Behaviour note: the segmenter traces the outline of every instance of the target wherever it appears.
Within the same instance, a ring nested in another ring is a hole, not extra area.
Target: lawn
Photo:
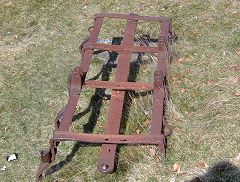
[[[166,109],[166,117],[173,129],[173,133],[168,139],[166,160],[156,146],[124,146],[120,147],[116,173],[108,174],[102,174],[96,171],[101,149],[101,145],[90,145],[73,142],[64,142],[59,145],[56,160],[42,181],[169,181],[174,182],[190,180],[198,176],[201,181],[240,181],[240,25],[240,0],[179,0],[147,1],[139,0],[127,1],[101,0],[70,1],[62,0],[57,1],[43,0],[1,0],[0,6],[0,134],[0,168],[6,165],[6,170],[0,172],[0,181],[34,181],[40,161],[39,151],[48,148],[54,125],[54,119],[59,110],[63,108],[67,102],[68,96],[68,78],[74,67],[80,64],[81,58],[78,48],[82,41],[88,37],[89,33],[86,29],[93,25],[94,14],[104,12],[122,13],[126,14],[133,13],[146,16],[164,16],[173,19],[173,29],[178,37],[177,41],[172,44],[173,61],[168,66],[168,81],[171,94]],[[103,133],[109,104],[109,91],[88,88],[83,90],[75,113],[75,117],[71,131]],[[121,132],[126,134],[149,133],[151,116],[152,95],[133,94],[128,91]],[[135,72],[131,72],[131,78],[137,81],[152,82],[152,73],[156,64],[155,55],[145,54],[139,64],[137,56],[133,56],[131,65]],[[115,67],[106,63],[110,55],[106,51],[95,55],[87,77],[102,80],[110,80],[114,78]],[[100,35],[103,40],[123,36],[125,21],[106,20]],[[137,30],[136,39],[145,34],[150,34],[156,39],[161,27],[157,24],[140,22]],[[8,162],[5,158],[13,153],[18,153],[18,159]],[[156,151],[156,155],[151,155],[152,151]],[[116,56],[112,52],[110,56]]]

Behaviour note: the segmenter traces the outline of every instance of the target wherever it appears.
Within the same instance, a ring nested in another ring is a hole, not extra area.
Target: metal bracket
[[[83,76],[83,72],[80,66],[76,67],[75,66],[74,70],[71,75],[70,78],[69,94],[71,95],[72,94],[80,95],[83,79],[82,80]]]

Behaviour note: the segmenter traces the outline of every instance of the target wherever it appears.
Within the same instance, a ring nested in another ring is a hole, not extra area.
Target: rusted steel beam
[[[122,114],[123,105],[125,93],[125,91],[117,91],[113,90],[112,92],[109,109],[108,115],[108,119],[106,123],[105,134],[119,134],[120,125]],[[98,165],[98,170],[105,173],[109,173],[113,172],[115,165],[115,161],[116,149],[117,145],[115,144],[103,144],[102,147],[101,156]],[[126,82],[128,78],[131,58],[131,53],[120,53],[119,56],[116,73],[114,81],[119,82]],[[126,28],[123,39],[121,45],[126,46],[132,46],[134,42],[134,37],[137,25],[137,21],[132,20],[128,20],[127,23]]]
[[[87,42],[90,43],[96,43],[96,42],[98,38],[103,21],[103,16],[102,18],[98,18],[94,21],[94,25],[90,34],[90,37],[89,37]],[[82,67],[84,73],[86,74],[88,70],[93,54],[93,52],[94,50],[89,49],[84,52],[84,54],[82,54],[82,61],[80,66]]]
[[[127,82],[116,82],[104,81],[100,81],[86,80],[83,86],[84,87],[98,88],[102,88],[118,90],[139,90],[152,91],[153,89],[153,88],[152,84],[146,83]]]
[[[162,133],[163,128],[164,112],[164,104],[166,95],[164,85],[165,87],[166,67],[167,58],[166,54],[167,50],[166,43],[168,42],[165,42],[167,37],[169,33],[169,22],[163,22],[162,24],[162,28],[161,33],[158,40],[158,45],[159,49],[158,56],[158,60],[157,69],[154,74],[154,82],[153,103],[153,110],[152,114],[151,131],[151,135]],[[165,142],[159,145],[159,146],[165,157],[166,155]]]
[[[69,128],[71,124],[73,115],[78,101],[79,96],[81,92],[81,88],[83,76],[83,72],[81,68],[82,67],[76,67],[73,72],[70,80],[71,84],[69,90],[69,98],[66,108],[65,106],[65,111],[63,114],[61,124],[60,122],[59,130],[65,130],[65,131],[69,130]]]
[[[163,134],[149,135],[129,135],[109,134],[93,134],[83,133],[73,132],[59,131],[55,131],[53,134],[53,139],[56,141],[76,141],[90,143],[94,143],[113,144],[157,144],[157,145],[163,142],[165,136]]]
[[[169,51],[168,53],[168,49],[169,39],[168,41],[169,29],[170,23],[168,22],[163,22],[162,24],[161,33],[158,39],[158,48],[159,50],[158,55],[158,59],[157,70],[159,70],[163,73],[164,79],[166,76],[166,63],[168,59]]]
[[[158,47],[139,46],[127,46],[121,45],[103,44],[98,44],[100,43],[94,44],[86,43],[83,47],[83,51],[91,49],[92,50],[97,49],[110,51],[121,52],[119,53],[123,52],[142,53],[157,53],[159,49]]]

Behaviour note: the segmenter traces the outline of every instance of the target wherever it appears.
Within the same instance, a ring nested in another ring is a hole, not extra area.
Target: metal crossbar
[[[75,67],[70,77],[69,98],[66,107],[59,112],[55,120],[55,126],[56,130],[53,132],[53,136],[50,142],[50,150],[41,152],[42,164],[39,168],[37,176],[37,181],[56,158],[55,157],[59,143],[65,141],[77,141],[89,143],[98,143],[102,144],[102,149],[100,159],[98,165],[98,171],[105,173],[109,173],[113,172],[115,165],[115,159],[117,144],[155,144],[159,146],[166,157],[166,137],[172,133],[171,128],[164,119],[164,108],[165,100],[168,96],[168,90],[166,84],[166,63],[169,58],[170,53],[169,46],[170,42],[174,39],[174,34],[172,30],[172,23],[171,19],[160,17],[153,17],[141,16],[134,14],[126,15],[109,13],[95,14],[94,26],[91,29],[89,38],[81,44],[80,49],[82,56],[82,61],[80,66]],[[74,113],[81,91],[84,87],[99,88],[107,88],[112,90],[108,115],[104,134],[95,134],[71,132],[69,131],[72,121]],[[153,91],[153,107],[151,127],[151,133],[148,135],[119,135],[120,125],[123,108],[124,99],[126,90],[138,90]],[[119,52],[119,57],[114,82],[104,81],[85,80],[93,54],[95,49],[105,50]],[[154,80],[153,84],[143,83],[128,82],[128,77],[130,69],[131,53],[158,53],[158,59],[157,68],[154,73]],[[125,31],[121,45],[98,44],[97,41],[104,18],[118,18],[127,20]],[[152,21],[156,21],[162,23],[161,32],[158,39],[158,47],[138,46],[133,45],[137,25],[139,20]],[[163,127],[168,127],[168,132],[164,134]]]

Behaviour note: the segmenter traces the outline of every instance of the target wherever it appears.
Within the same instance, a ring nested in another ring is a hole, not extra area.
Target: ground
[[[207,0],[197,1],[193,0],[147,1],[136,0],[132,1],[96,0],[75,1],[25,0],[21,1],[3,0],[0,3],[0,144],[0,168],[6,165],[6,171],[0,171],[0,181],[34,181],[40,161],[39,151],[48,148],[48,142],[54,128],[54,119],[58,111],[66,104],[68,97],[68,77],[75,66],[79,65],[81,58],[78,48],[80,44],[89,34],[87,30],[93,23],[94,13],[109,12],[129,14],[133,13],[149,16],[160,16],[171,17],[173,21],[173,28],[178,38],[172,46],[173,59],[171,64],[168,64],[168,80],[171,93],[166,110],[166,118],[173,129],[173,133],[168,139],[167,156],[165,160],[160,151],[153,146],[124,146],[120,148],[117,171],[112,174],[105,175],[98,172],[96,168],[101,149],[100,145],[84,145],[80,143],[66,142],[61,144],[55,162],[42,181],[178,181],[190,180],[198,176],[203,181],[240,181],[239,165],[240,159],[239,153],[240,145],[240,61],[240,2],[236,0]],[[84,90],[80,98],[71,131],[102,133],[104,129],[109,101],[107,91],[101,90],[94,90],[89,88]],[[151,116],[151,94],[143,95],[128,93],[121,132],[133,134],[149,132]],[[130,80],[151,82],[156,59],[154,55],[141,55],[141,63],[135,55],[131,65],[135,72],[131,72]],[[102,69],[104,73],[95,78],[102,80],[112,80],[115,69],[113,64],[106,64],[109,55],[105,52],[95,55],[87,78],[94,78]],[[106,20],[99,38],[121,37],[125,26],[125,21]],[[155,23],[140,22],[136,36],[138,38],[145,34],[150,34],[156,39],[161,26]],[[13,153],[18,153],[18,159],[8,162],[5,157]],[[111,53],[114,59],[115,54]]]

